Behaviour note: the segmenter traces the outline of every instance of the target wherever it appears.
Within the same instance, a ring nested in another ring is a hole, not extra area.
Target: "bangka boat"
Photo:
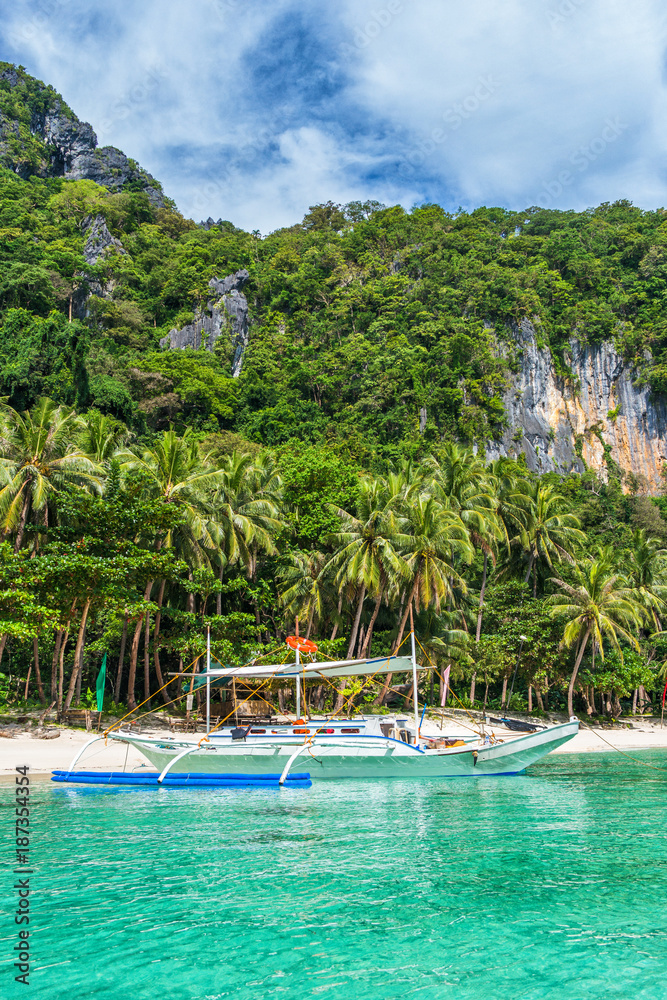
[[[423,731],[416,696],[413,715],[367,715],[348,719],[301,716],[301,688],[306,680],[364,676],[413,671],[413,692],[417,693],[417,668],[413,639],[412,656],[393,656],[371,659],[317,662],[302,659],[304,647],[297,639],[295,663],[235,667],[212,667],[209,647],[205,671],[195,675],[201,687],[206,687],[206,732],[204,736],[162,737],[145,736],[122,729],[105,733],[102,737],[132,745],[158,770],[157,784],[177,775],[280,775],[280,785],[290,777],[309,774],[313,781],[350,778],[435,778],[518,774],[575,736],[579,728],[578,719],[528,732],[498,734],[483,728],[464,737]],[[211,727],[211,686],[222,681],[293,680],[296,686],[296,721],[225,727]],[[92,740],[84,746],[71,765],[70,772],[90,744]]]

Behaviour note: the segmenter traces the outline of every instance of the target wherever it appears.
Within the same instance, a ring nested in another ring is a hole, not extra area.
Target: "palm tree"
[[[631,542],[623,558],[624,570],[636,594],[637,599],[644,608],[655,629],[659,631],[662,627],[659,616],[665,607],[667,599],[667,549],[663,548],[659,540],[646,534],[645,529],[638,528],[633,531]]]
[[[643,609],[626,578],[610,570],[606,561],[588,560],[581,566],[575,568],[576,584],[571,584],[559,578],[552,578],[552,582],[559,588],[560,592],[548,598],[551,616],[566,616],[562,643],[567,648],[577,645],[576,656],[568,687],[568,714],[573,715],[573,690],[580,664],[589,641],[600,650],[600,659],[604,659],[603,639],[606,637],[622,656],[619,639],[623,638],[637,650],[638,642],[630,630],[639,626],[643,613]]]
[[[41,516],[44,523],[48,523],[48,502],[64,486],[73,485],[96,490],[100,489],[99,468],[72,442],[79,425],[74,410],[56,404],[51,399],[41,398],[30,411],[20,413],[8,405],[3,403],[3,420],[0,432],[0,515],[3,535],[16,531],[13,551],[18,552],[22,544],[26,525],[31,515]],[[36,673],[38,677],[38,645],[35,639],[33,650]],[[0,637],[0,661],[4,652],[7,636]]]
[[[483,564],[476,627],[476,643],[480,642],[489,558],[495,566],[497,546],[506,536],[504,524],[498,513],[497,481],[471,448],[450,443],[443,446],[439,460],[431,459],[428,465],[434,476],[434,495],[446,499],[448,507],[457,512],[469,532],[472,544],[483,553]],[[476,675],[474,671],[471,678],[470,699],[474,704]]]
[[[523,506],[525,520],[518,533],[512,540],[511,544],[520,548],[527,558],[528,565],[525,577],[526,585],[533,575],[533,597],[536,597],[538,564],[542,561],[553,571],[553,562],[564,560],[573,564],[572,550],[577,544],[585,542],[586,537],[579,527],[579,520],[572,514],[558,513],[565,499],[550,485],[540,485],[538,481],[525,493],[516,493],[514,499],[519,510]]]
[[[98,465],[107,462],[113,458],[128,436],[127,428],[113,417],[92,409],[79,419],[81,430],[78,443],[82,452]]]
[[[295,617],[307,620],[305,639],[310,638],[314,620],[323,618],[326,585],[323,571],[327,558],[322,552],[316,551],[303,552],[296,551],[291,554],[290,563],[281,571],[280,578],[285,588],[281,594],[281,601]]]
[[[167,503],[177,506],[183,515],[182,522],[168,533],[165,543],[166,547],[174,547],[194,566],[199,567],[208,563],[207,551],[215,549],[215,540],[211,533],[210,506],[213,492],[223,478],[223,470],[213,468],[206,454],[201,456],[198,443],[190,428],[180,437],[171,429],[163,432],[162,436],[152,448],[146,448],[138,455],[130,451],[121,452],[118,456],[126,469],[142,471],[152,485],[155,495]]]
[[[350,584],[354,585],[358,592],[357,608],[350,637],[347,656],[352,657],[356,646],[363,605],[367,592],[376,597],[374,610],[363,646],[367,648],[383,596],[389,588],[408,577],[408,567],[397,551],[394,541],[397,525],[395,514],[396,498],[401,495],[403,484],[389,484],[382,479],[361,481],[358,500],[358,517],[340,508],[334,508],[341,520],[341,531],[332,534],[329,539],[336,551],[327,565],[327,571],[336,570],[335,582],[339,590]]]
[[[465,582],[455,567],[456,562],[471,563],[473,556],[473,549],[468,532],[459,515],[431,496],[420,495],[407,506],[399,522],[399,531],[395,537],[395,544],[409,567],[411,586],[407,594],[402,616],[399,624],[395,650],[400,646],[408,616],[412,607],[417,611],[422,607],[434,606],[438,611],[444,599],[453,597],[454,585],[464,594],[467,590]]]
[[[647,622],[653,623],[650,631],[656,630],[651,640],[662,633],[661,617],[667,601],[667,550],[662,547],[659,540],[648,535],[644,529],[635,529],[629,547],[623,555],[623,565],[629,580],[634,588],[637,599],[644,609]],[[638,698],[642,706],[648,697],[642,683],[633,693],[633,715]],[[648,658],[650,662],[655,654],[655,647],[651,647]]]
[[[168,531],[164,541],[165,547],[174,547],[189,564],[191,579],[195,568],[209,564],[209,553],[215,549],[216,540],[211,531],[210,508],[211,496],[222,476],[222,470],[213,469],[206,456],[201,456],[197,442],[189,429],[181,438],[171,429],[164,432],[153,448],[144,449],[139,456],[130,451],[119,454],[124,468],[142,471],[152,485],[154,493],[166,503],[175,505],[184,514],[179,524]],[[140,614],[137,620],[131,646],[128,683],[128,704],[132,709],[136,704],[134,691],[140,635],[145,616],[150,613],[149,602],[154,581],[147,582]],[[194,599],[191,594],[188,600],[190,610],[194,608]],[[160,607],[164,589],[164,583],[158,596]],[[159,663],[155,663],[160,679]]]
[[[255,461],[247,453],[235,452],[224,458],[220,466],[218,483],[211,499],[212,520],[209,527],[217,545],[221,581],[225,566],[240,563],[244,566],[250,579],[256,580],[258,553],[276,554],[274,539],[284,526],[280,513],[281,481],[272,460],[265,457]]]
[[[20,413],[4,403],[4,420],[0,435],[1,466],[3,474],[3,484],[0,490],[0,513],[4,533],[16,531],[15,552],[21,548],[25,527],[31,513],[46,517],[48,501],[63,486],[73,484],[95,490],[100,490],[99,467],[72,442],[80,427],[75,412],[44,397],[38,401],[31,411]]]

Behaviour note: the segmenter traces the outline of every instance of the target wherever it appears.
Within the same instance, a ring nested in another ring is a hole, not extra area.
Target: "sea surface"
[[[0,997],[119,1000],[306,1000],[392,1000],[396,998],[487,1000],[665,1000],[667,990],[667,752],[636,752],[637,762],[614,753],[552,755],[520,777],[323,783],[306,790],[213,790],[68,787],[32,780],[30,987],[15,983],[11,956],[19,928],[13,923],[13,787],[0,785],[0,846],[2,862]]]

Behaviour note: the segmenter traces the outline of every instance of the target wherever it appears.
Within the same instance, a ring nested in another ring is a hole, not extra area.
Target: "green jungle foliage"
[[[0,392],[21,409],[46,393],[56,401],[113,414],[141,434],[174,426],[238,433],[251,442],[273,447],[295,440],[344,448],[362,462],[381,468],[403,457],[424,455],[443,438],[482,442],[500,434],[506,426],[502,398],[518,354],[511,328],[528,317],[565,374],[571,336],[590,342],[613,338],[656,392],[667,388],[667,331],[663,307],[667,289],[667,217],[663,211],[645,212],[624,201],[579,213],[532,208],[520,213],[488,208],[450,214],[434,204],[405,211],[372,203],[314,207],[298,225],[262,237],[225,223],[205,232],[170,208],[152,209],[144,191],[109,192],[90,181],[22,179],[0,170]],[[174,326],[183,326],[208,302],[208,281],[244,267],[252,276],[245,290],[250,305],[251,335],[240,377],[232,381],[229,351],[159,353],[159,340]],[[109,255],[93,267],[84,265],[82,221],[100,214],[128,253]],[[69,312],[103,285],[107,294],[88,297],[84,321],[68,322]],[[427,419],[420,433],[420,413]]]
[[[27,181],[0,166],[0,521],[0,700],[15,705],[35,697],[64,711],[87,697],[104,652],[109,652],[108,704],[133,706],[202,652],[207,626],[219,660],[237,664],[279,648],[298,620],[328,655],[386,654],[404,642],[412,610],[423,664],[450,665],[457,699],[497,707],[504,701],[524,634],[513,706],[595,712],[611,714],[660,700],[667,652],[662,632],[667,596],[667,498],[651,498],[610,464],[605,482],[595,474],[533,477],[521,461],[484,462],[483,444],[506,429],[503,396],[519,357],[513,330],[528,318],[566,377],[570,338],[592,343],[612,338],[655,392],[667,391],[667,214],[617,202],[579,213],[531,208],[519,213],[492,207],[450,214],[435,204],[406,210],[373,202],[314,206],[300,223],[265,236],[223,223],[206,232],[168,205],[155,210],[139,183],[114,194],[90,181],[31,176]],[[207,308],[209,281],[246,267],[251,329],[240,377],[232,378],[230,346],[220,338],[214,351],[160,351],[159,339]],[[25,80],[19,87],[0,86],[0,116],[17,124],[8,159],[42,173],[45,153],[28,126],[58,96]],[[316,684],[308,695],[314,708],[377,703],[403,705],[404,693],[352,681],[338,693]],[[100,215],[125,251],[85,264],[83,220]],[[291,691],[270,689],[271,704],[290,705]],[[154,699],[179,703],[181,688]],[[428,678],[420,695],[438,701]]]
[[[114,713],[151,697],[174,713],[190,685],[170,676],[204,655],[206,630],[210,629],[213,656],[223,663],[240,665],[264,656],[285,659],[285,636],[294,631],[317,638],[321,657],[386,655],[405,646],[413,614],[421,664],[427,668],[419,695],[434,706],[436,676],[450,664],[456,703],[504,707],[539,711],[577,709],[616,717],[624,710],[642,710],[661,697],[667,653],[663,624],[667,603],[667,528],[657,504],[636,492],[623,493],[618,479],[601,482],[594,474],[535,477],[519,462],[503,458],[488,466],[467,447],[446,442],[420,462],[406,461],[380,476],[323,445],[290,444],[274,450],[245,447],[235,435],[164,431],[143,442],[118,420],[91,409],[84,415],[44,397],[22,414],[4,402],[0,424],[0,512],[4,539],[0,544],[0,702],[21,707],[35,699],[65,716],[72,705],[89,705],[103,653],[110,654],[105,703]],[[349,711],[369,705],[407,707],[409,688],[398,679],[348,679],[338,688],[307,684],[310,709]],[[292,704],[293,692],[275,681],[261,688],[266,711],[277,714]],[[241,702],[261,698],[252,685],[235,693]],[[231,691],[219,690],[223,711],[232,712]]]

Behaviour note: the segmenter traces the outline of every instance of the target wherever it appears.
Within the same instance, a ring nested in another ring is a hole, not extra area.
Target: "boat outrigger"
[[[152,783],[168,785],[188,783],[185,776],[212,781],[249,779],[265,785],[269,779],[281,785],[310,776],[314,781],[345,778],[408,778],[506,775],[520,773],[577,734],[580,722],[574,717],[562,724],[500,736],[484,730],[462,738],[422,732],[417,695],[417,670],[413,632],[411,657],[393,656],[371,659],[317,662],[303,658],[317,651],[316,645],[290,636],[287,643],[296,651],[296,663],[231,667],[211,667],[210,640],[207,645],[206,671],[194,675],[206,691],[206,735],[170,738],[142,736],[125,730],[109,731],[85,744],[66,772],[59,772],[54,781],[78,780],[73,768],[88,747],[98,739],[118,740],[137,749],[157,770]],[[412,670],[415,715],[369,715],[348,719],[301,716],[301,689],[305,681],[356,676],[378,676]],[[267,681],[292,678],[296,686],[296,722],[217,726],[211,726],[211,686],[222,681]]]

